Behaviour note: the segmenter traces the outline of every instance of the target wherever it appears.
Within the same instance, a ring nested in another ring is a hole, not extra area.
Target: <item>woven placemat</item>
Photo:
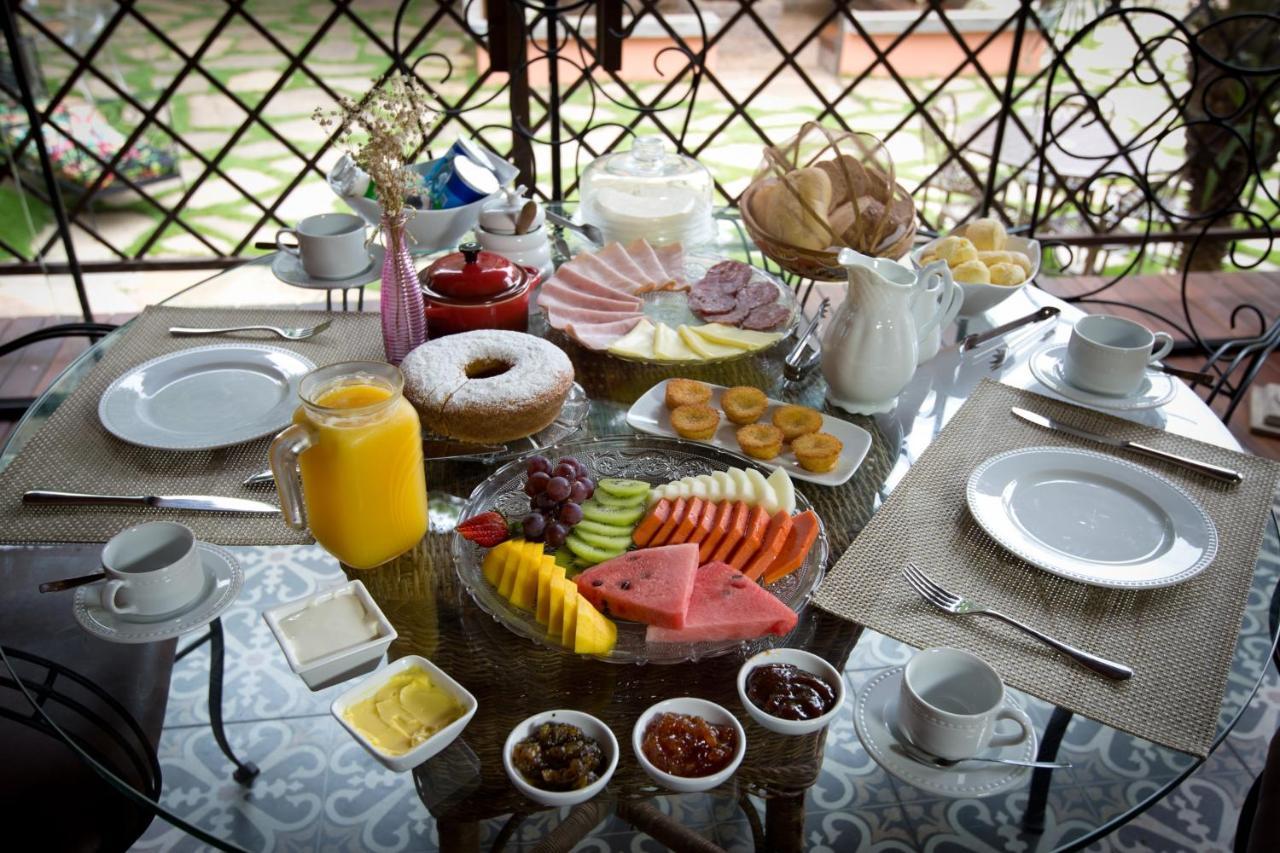
[[[985,380],[903,479],[826,578],[815,599],[822,608],[918,647],[955,646],[976,652],[994,666],[1008,684],[1057,705],[1160,744],[1200,756],[1206,755],[1212,742],[1246,600],[1280,470],[1280,465]],[[1143,465],[1183,488],[1208,512],[1219,532],[1219,550],[1213,563],[1195,579],[1170,588],[1141,591],[1102,589],[1062,579],[1022,562],[995,543],[971,517],[965,499],[967,478],[979,463],[1004,451],[1032,446],[1085,447]],[[1119,683],[1093,674],[1014,629],[987,618],[948,616],[921,601],[900,574],[909,559],[945,587],[1002,611],[1079,648],[1131,666],[1136,675]],[[1179,468],[1031,426],[1010,415],[1012,405],[1026,408],[1105,435],[1140,440],[1156,447],[1237,469],[1245,482],[1231,487]]]
[[[222,342],[260,342],[300,353],[319,366],[350,360],[384,360],[379,315],[351,313],[322,314],[314,311],[256,309],[252,310],[149,307],[136,319],[75,391],[67,398],[0,477],[0,543],[103,542],[128,525],[160,518],[177,520],[192,528],[198,538],[214,543],[272,545],[310,542],[306,535],[288,528],[280,518],[139,508],[95,507],[62,508],[27,506],[20,501],[24,490],[40,489],[99,494],[200,494],[244,497],[276,503],[272,488],[245,489],[243,479],[267,467],[270,436],[219,450],[174,452],[137,447],[113,437],[100,423],[97,410],[100,397],[110,383],[136,365],[166,353]],[[327,318],[333,321],[329,329],[308,341],[285,341],[258,333],[209,338],[176,338],[166,332],[171,325],[217,327],[246,325],[307,326]]]

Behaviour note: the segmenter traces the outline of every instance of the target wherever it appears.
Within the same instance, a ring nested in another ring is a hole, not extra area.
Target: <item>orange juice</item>
[[[402,395],[399,371],[383,364],[377,372],[361,362],[360,370],[334,371],[351,365],[332,365],[304,378],[301,390],[303,405],[294,413],[294,425],[279,436],[274,444],[289,444],[277,465],[277,448],[273,445],[273,463],[287,519],[294,508],[285,485],[293,449],[301,476],[301,493],[306,525],[319,544],[348,566],[359,569],[375,567],[409,550],[421,540],[429,526],[420,423],[417,413]],[[307,383],[313,377],[329,382]]]

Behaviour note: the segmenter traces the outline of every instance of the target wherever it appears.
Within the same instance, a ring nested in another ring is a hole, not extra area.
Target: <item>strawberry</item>
[[[497,511],[490,511],[462,521],[456,527],[457,532],[468,540],[488,549],[510,539],[510,533],[507,520]]]

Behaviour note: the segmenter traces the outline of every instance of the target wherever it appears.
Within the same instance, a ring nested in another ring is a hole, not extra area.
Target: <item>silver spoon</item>
[[[579,234],[589,241],[602,247],[605,242],[603,235],[599,228],[593,225],[584,223],[580,224],[548,209],[545,213],[546,218],[555,224]]]
[[[1047,762],[975,756],[959,760],[942,759],[925,751],[910,741],[894,723],[890,728],[895,741],[893,745],[907,757],[917,763],[941,769],[950,769],[962,761],[992,763],[1013,766],[1046,769],[1069,769],[1072,765],[1066,762]]]

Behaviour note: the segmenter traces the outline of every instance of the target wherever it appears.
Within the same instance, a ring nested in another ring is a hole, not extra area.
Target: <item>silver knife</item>
[[[958,347],[959,351],[963,353],[987,341],[1025,325],[1057,317],[1060,313],[1060,309],[1053,306],[1045,306],[1029,314],[981,333],[970,334],[961,340]]]
[[[1145,456],[1171,462],[1217,480],[1237,484],[1243,481],[1242,475],[1237,471],[1186,457],[1129,440],[1117,439],[1072,426],[1050,417],[1014,406],[1010,411],[1017,417],[1029,423],[1045,428],[1120,449],[1126,449]]]
[[[201,512],[225,512],[275,515],[280,513],[278,508],[270,504],[254,500],[230,497],[194,495],[144,496],[82,494],[42,490],[32,490],[24,493],[23,502],[27,504],[62,506],[138,506]]]

